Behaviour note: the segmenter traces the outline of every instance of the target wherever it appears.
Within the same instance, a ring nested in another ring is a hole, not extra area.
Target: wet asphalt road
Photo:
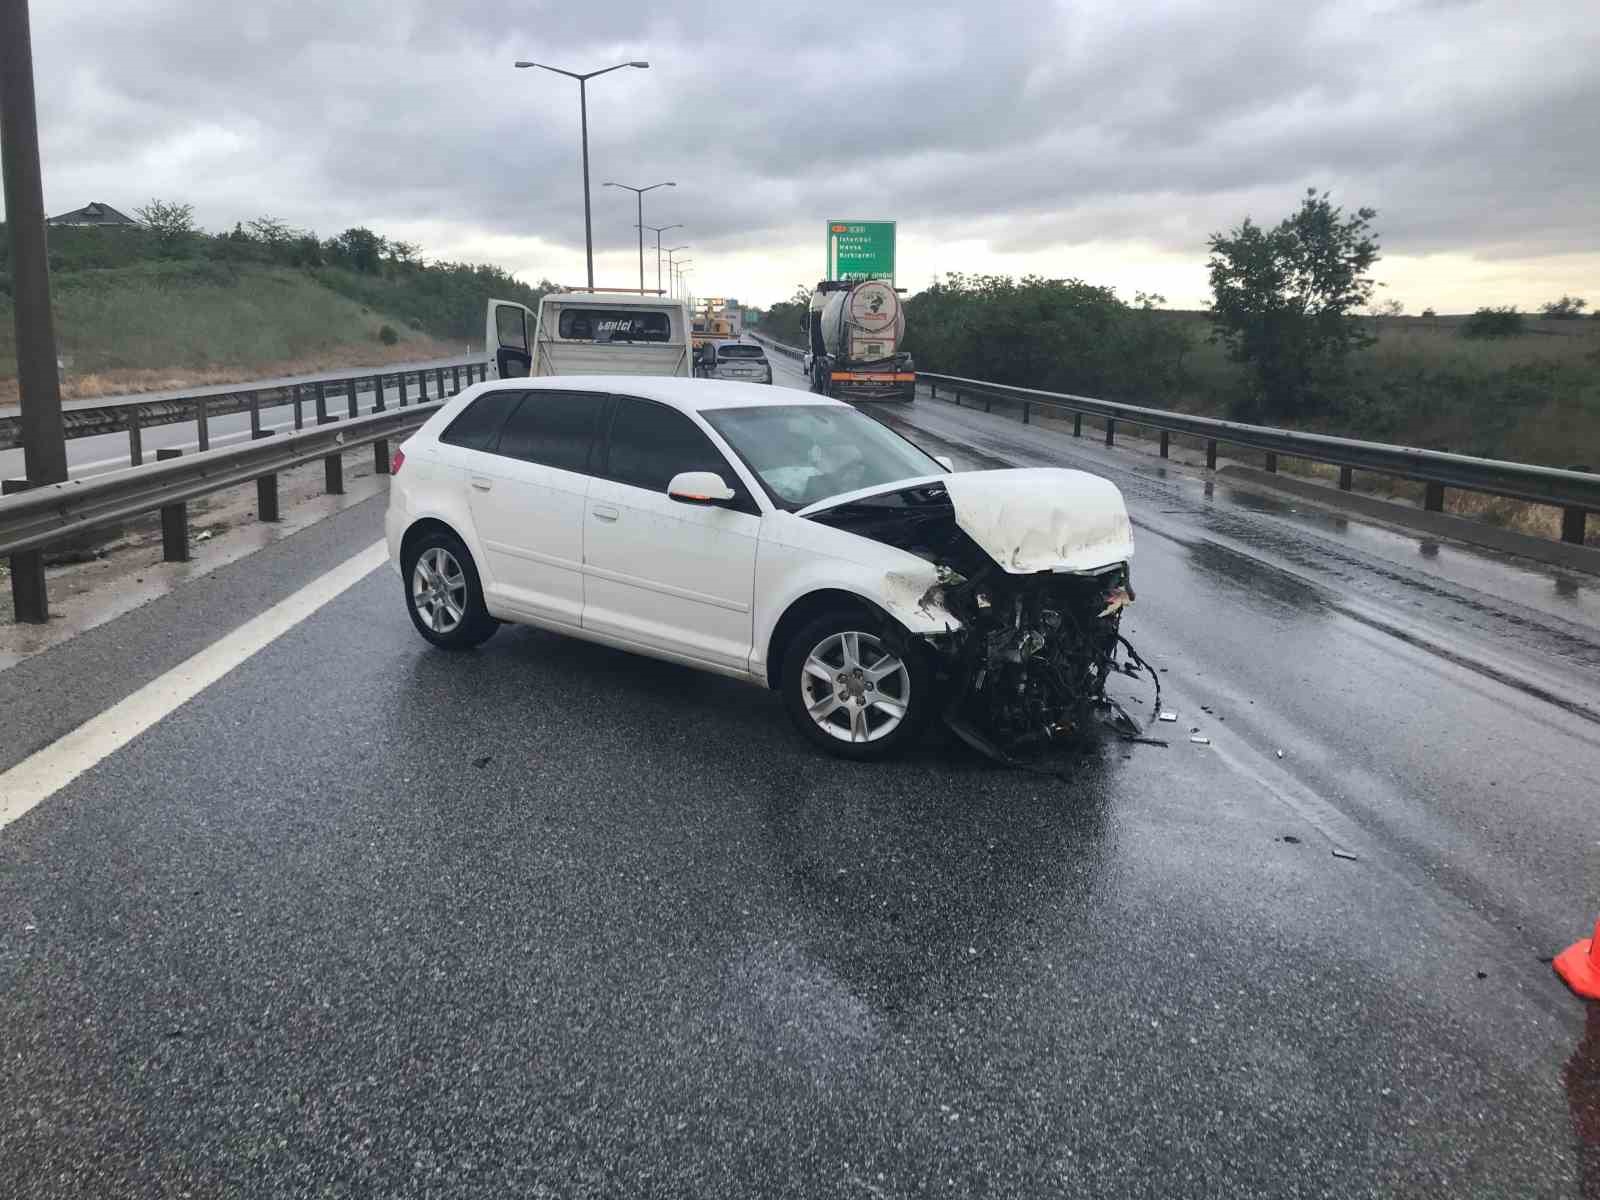
[[[1283,507],[986,416],[924,402],[889,415],[970,464],[1092,463],[1123,486],[1139,528],[1129,635],[1163,673],[1169,747],[1112,745],[1073,764],[1070,782],[996,769],[937,736],[904,763],[867,768],[818,757],[792,734],[776,698],[742,685],[529,630],[504,629],[476,655],[431,653],[409,627],[392,574],[379,570],[0,835],[0,1195],[699,1196],[1594,1196],[1599,1185],[1600,1027],[1542,963],[1600,913],[1595,780],[1600,740],[1594,581]],[[356,507],[0,675],[0,770],[377,538],[377,502]]]

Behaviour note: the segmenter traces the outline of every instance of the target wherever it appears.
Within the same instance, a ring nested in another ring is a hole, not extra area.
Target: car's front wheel
[[[494,633],[499,624],[486,611],[480,580],[472,559],[460,540],[440,529],[423,535],[406,551],[402,563],[408,611],[419,633],[432,644],[448,650],[463,650],[480,644]]]
[[[881,760],[899,753],[918,739],[935,702],[933,673],[924,656],[911,646],[899,651],[890,646],[877,622],[862,615],[842,612],[824,615],[808,624],[789,643],[780,675],[785,706],[798,729],[815,744],[842,757],[863,761]]]

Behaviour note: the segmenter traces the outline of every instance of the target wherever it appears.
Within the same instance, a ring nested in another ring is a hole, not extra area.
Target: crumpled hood
[[[1120,490],[1111,481],[1084,471],[1054,468],[1013,468],[948,474],[943,478],[959,527],[1009,573],[1056,572],[1090,572],[1131,559],[1134,551],[1130,519]]]

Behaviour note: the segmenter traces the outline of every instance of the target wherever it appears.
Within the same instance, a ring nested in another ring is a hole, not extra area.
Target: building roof
[[[111,206],[97,201],[92,201],[82,208],[47,219],[47,225],[63,225],[68,226],[89,225],[136,226],[141,223]]]

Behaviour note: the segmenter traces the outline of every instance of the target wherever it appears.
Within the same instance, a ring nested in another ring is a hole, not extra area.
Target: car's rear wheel
[[[408,611],[419,633],[431,643],[447,650],[463,650],[480,644],[493,634],[498,624],[488,613],[484,604],[481,583],[472,558],[458,538],[440,529],[423,535],[408,549],[402,563]]]
[[[900,650],[891,647],[878,622],[860,613],[829,613],[809,623],[789,642],[781,672],[781,685],[785,706],[797,728],[815,744],[839,756],[864,761],[879,760],[898,754],[917,740],[933,707],[934,676],[924,656],[912,645]]]

